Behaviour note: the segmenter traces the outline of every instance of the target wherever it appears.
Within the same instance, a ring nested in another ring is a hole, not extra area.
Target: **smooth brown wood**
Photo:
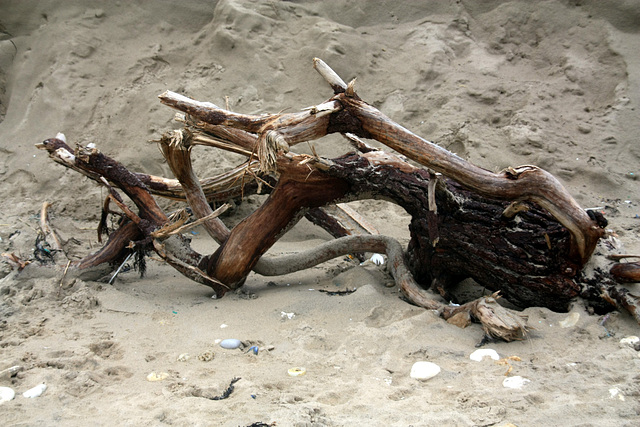
[[[333,202],[344,196],[349,189],[343,181],[325,175],[303,163],[309,157],[303,156],[281,157],[278,162],[280,177],[278,183],[264,204],[232,230],[229,237],[214,254],[203,258],[199,267],[209,275],[216,278],[233,289],[243,283],[246,276],[256,264],[260,258],[295,221],[304,215],[305,210]]]

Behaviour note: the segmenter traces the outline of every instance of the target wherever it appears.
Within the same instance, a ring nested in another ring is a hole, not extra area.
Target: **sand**
[[[496,171],[509,165],[536,164],[555,174],[584,207],[603,207],[612,230],[629,252],[640,252],[639,234],[640,112],[640,5],[629,0],[475,2],[249,1],[116,2],[0,0],[0,250],[27,259],[32,258],[40,206],[52,201],[51,220],[76,258],[98,249],[95,230],[104,193],[95,183],[54,163],[33,145],[64,131],[71,145],[93,143],[134,171],[171,176],[154,144],[146,142],[177,126],[171,110],[160,105],[156,96],[167,89],[223,105],[243,113],[295,111],[330,98],[331,90],[312,68],[311,58],[320,56],[346,80],[356,77],[358,94],[402,125],[485,168]],[[145,278],[132,271],[121,274],[113,284],[78,280],[60,284],[60,279],[31,266],[19,273],[3,257],[0,272],[0,370],[19,365],[18,374],[0,374],[0,385],[14,388],[17,398],[0,404],[1,425],[170,425],[387,426],[637,426],[640,418],[640,353],[619,340],[640,333],[629,314],[589,315],[579,300],[569,313],[555,313],[543,308],[525,309],[532,331],[524,342],[489,344],[504,360],[469,360],[483,333],[477,324],[463,330],[401,300],[383,267],[339,259],[299,273],[271,279],[251,274],[243,290],[214,301],[208,288],[192,283],[158,261],[150,260]],[[383,201],[353,203],[380,231],[406,242],[408,217],[402,210]],[[292,253],[330,239],[327,233],[303,220],[268,253]],[[202,176],[233,166],[239,159],[211,150],[199,150],[196,166]],[[420,360],[438,364],[442,372],[426,382],[409,378],[412,365]],[[335,156],[348,150],[338,136],[314,143],[322,155]],[[226,221],[232,225],[256,208],[264,199],[251,195]],[[193,244],[204,253],[216,248],[198,229]],[[248,347],[225,351],[216,342],[228,338],[241,339]],[[26,399],[21,393],[44,382],[48,389],[38,398]],[[504,388],[503,379],[519,376],[528,380],[520,389]],[[223,393],[234,378],[239,378],[227,400],[210,400]],[[351,295],[331,296],[317,290],[355,289]],[[147,381],[151,372],[169,374],[162,381]],[[305,367],[306,375],[288,376],[292,367]]]

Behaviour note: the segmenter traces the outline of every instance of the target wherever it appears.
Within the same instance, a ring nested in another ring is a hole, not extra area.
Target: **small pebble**
[[[239,348],[242,344],[241,340],[235,339],[226,339],[222,341],[221,340],[220,345],[221,347],[227,349],[235,349]]]
[[[437,364],[430,362],[422,361],[414,363],[411,369],[410,376],[412,378],[425,381],[434,377],[440,373],[441,369]]]
[[[592,127],[589,125],[585,124],[582,124],[578,125],[578,130],[579,132],[584,134],[588,134],[592,131]]]
[[[47,388],[46,384],[42,383],[28,390],[23,393],[23,397],[28,398],[33,398],[41,396]]]
[[[470,359],[476,361],[482,361],[484,357],[489,357],[494,360],[499,360],[500,358],[498,354],[495,350],[491,349],[480,349],[475,351],[470,355]]]
[[[177,361],[181,362],[185,362],[189,360],[190,358],[190,357],[188,353],[183,353],[178,356]]]

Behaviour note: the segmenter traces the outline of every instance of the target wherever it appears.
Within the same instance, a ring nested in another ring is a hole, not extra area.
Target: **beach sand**
[[[131,170],[172,177],[152,139],[178,126],[172,110],[159,104],[157,94],[170,90],[246,113],[294,112],[328,99],[333,92],[312,67],[312,57],[323,58],[346,82],[356,77],[359,96],[410,130],[489,170],[532,163],[555,174],[584,208],[601,207],[626,252],[640,253],[640,142],[640,4],[629,0],[440,2],[296,1],[184,1],[124,2],[0,0],[0,251],[32,259],[42,202],[52,202],[51,222],[77,258],[100,248],[95,232],[105,191],[92,181],[51,161],[33,145],[64,131],[70,145],[92,143]],[[132,271],[120,274],[113,284],[80,280],[61,282],[62,270],[52,276],[33,264],[20,273],[3,256],[0,266],[0,371],[18,365],[17,373],[0,373],[0,385],[16,390],[16,399],[0,404],[0,423],[7,426],[166,425],[223,426],[637,426],[640,419],[640,353],[620,339],[640,334],[640,327],[628,314],[590,315],[579,299],[568,314],[541,308],[526,308],[531,332],[525,341],[488,344],[503,360],[470,360],[483,333],[479,324],[462,330],[402,300],[384,267],[341,258],[299,273],[269,278],[251,274],[241,291],[213,300],[210,289],[192,282],[157,260],[149,259],[145,278]],[[350,204],[383,233],[407,242],[409,216],[398,207],[383,201],[364,201]],[[304,220],[285,235],[265,256],[303,251],[331,238],[325,231]],[[194,150],[196,172],[204,177],[235,166],[240,158],[210,149]],[[318,153],[331,158],[350,149],[335,135],[313,143]],[[438,364],[442,372],[426,382],[410,378],[411,365],[420,360]],[[249,196],[225,221],[232,226],[262,203],[265,196]],[[193,247],[211,254],[216,246],[197,228]],[[231,337],[245,342],[244,349],[225,350],[217,343]],[[24,398],[21,393],[44,382],[48,388],[39,398]],[[503,380],[518,376],[528,380],[521,388],[506,388]],[[238,378],[228,399],[211,400],[224,393],[234,378]],[[320,292],[357,288],[343,297]],[[162,381],[147,381],[151,372],[168,374]],[[306,375],[289,376],[289,368],[304,367]],[[638,284],[627,287],[640,295]],[[303,143],[295,151],[311,150]]]

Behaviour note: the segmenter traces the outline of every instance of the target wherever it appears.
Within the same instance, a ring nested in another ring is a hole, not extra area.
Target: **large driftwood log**
[[[153,249],[183,274],[214,289],[219,297],[242,284],[252,269],[262,275],[276,275],[307,268],[336,256],[364,251],[387,253],[391,272],[408,300],[427,308],[438,309],[446,319],[475,316],[484,324],[487,334],[509,339],[522,338],[525,328],[516,316],[495,314],[501,309],[492,298],[455,308],[448,307],[424,290],[430,288],[450,299],[450,287],[468,276],[489,289],[497,291],[519,306],[544,306],[563,311],[578,294],[629,310],[639,320],[637,297],[616,286],[610,275],[599,281],[586,281],[581,273],[604,232],[605,219],[600,215],[584,211],[552,175],[534,166],[523,166],[494,173],[481,169],[396,124],[356,96],[353,83],[347,85],[325,64],[316,58],[315,67],[335,91],[332,99],[298,113],[267,115],[242,115],[168,91],[160,96],[161,102],[183,112],[184,129],[166,133],[158,143],[177,180],[130,172],[94,148],[80,148],[74,152],[59,138],[44,141],[39,147],[48,150],[53,159],[109,187],[109,198],[125,213],[121,228],[115,231],[101,251],[73,264],[76,269],[119,260],[133,247],[143,250]],[[366,232],[369,228],[343,210],[320,211],[324,206],[366,198],[388,199],[402,206],[411,216],[411,240],[406,252],[392,239],[376,235],[353,235],[336,239],[307,253],[275,259],[262,256],[303,214],[329,229],[337,236]],[[159,208],[152,195],[186,200],[219,248],[211,255],[196,254],[177,233],[186,219],[172,220]],[[247,162],[234,170],[200,181],[191,168],[191,150],[198,145],[212,146],[246,155]],[[229,231],[208,204],[212,201],[222,201],[254,191],[264,184],[272,188],[265,204]],[[332,160],[290,152],[290,146],[337,132],[347,136],[359,150]],[[399,157],[369,147],[357,137],[374,138],[428,168],[417,168]],[[113,186],[123,190],[138,208],[138,214],[126,207]]]

